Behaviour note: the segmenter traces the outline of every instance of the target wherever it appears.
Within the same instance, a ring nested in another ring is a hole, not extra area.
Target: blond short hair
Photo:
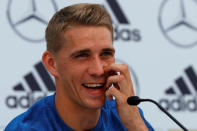
[[[104,9],[104,7],[98,4],[76,4],[64,8],[55,13],[54,15],[49,22],[49,23],[46,29],[45,36],[47,44],[47,50],[48,50],[53,53],[57,53],[61,48],[62,47],[61,40],[61,33],[67,30],[68,28],[80,25],[91,26],[104,26],[108,28],[111,33],[112,37],[112,41],[113,39],[113,28],[109,13]]]

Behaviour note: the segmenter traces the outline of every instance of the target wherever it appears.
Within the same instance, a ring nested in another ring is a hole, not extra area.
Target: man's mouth
[[[83,84],[81,85],[88,89],[99,89],[103,88],[105,84]]]

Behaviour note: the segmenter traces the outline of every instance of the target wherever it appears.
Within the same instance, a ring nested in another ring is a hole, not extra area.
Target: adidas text
[[[131,29],[121,27],[117,25],[115,25],[114,28],[114,40],[118,40],[129,41],[133,40],[131,41],[140,41],[141,39],[140,30],[136,29],[130,30]]]
[[[15,95],[11,95],[7,97],[5,103],[6,101],[6,105],[10,108],[24,108],[24,109],[28,108],[37,101],[43,97],[47,96],[47,93],[43,92],[40,94],[39,92],[39,95],[35,95],[35,93],[31,92],[29,92],[24,95],[17,96]]]
[[[172,111],[178,112],[183,111],[187,111],[192,112],[197,111],[197,97],[194,96],[189,98],[190,99],[187,99],[183,96],[179,96],[179,97],[174,99],[170,99],[170,100],[165,98],[160,100],[159,102],[162,106],[163,107],[167,110]]]

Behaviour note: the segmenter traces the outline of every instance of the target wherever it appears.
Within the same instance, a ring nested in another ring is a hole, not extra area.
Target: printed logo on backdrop
[[[103,1],[105,2],[103,6],[109,12],[113,22],[114,28],[114,39],[115,41],[119,40],[124,41],[132,41],[137,42],[141,41],[141,37],[140,30],[137,28],[131,28],[131,24],[128,19],[128,17],[124,14],[126,13],[122,9],[120,5],[117,1],[118,0],[107,0]]]
[[[18,1],[10,0],[8,1],[7,12],[7,17],[10,24],[15,33],[23,39],[33,43],[42,42],[44,39],[44,32],[49,20],[54,13],[58,10],[55,0],[42,1],[30,0],[22,0]],[[111,15],[114,26],[114,40],[129,41],[139,42],[141,40],[141,36],[140,31],[138,28],[131,28],[131,24],[125,14],[117,0],[104,0],[104,4],[103,6],[107,9],[110,14]],[[21,4],[26,6],[24,6],[23,5],[21,9]]]
[[[45,29],[47,25],[49,20],[52,16],[57,10],[58,9],[56,4],[55,0],[46,0],[42,1],[34,0],[18,0],[20,1],[14,0],[8,0],[7,12],[7,16],[9,23],[16,34],[23,39],[29,42],[33,42],[35,43],[44,41]]]
[[[161,6],[159,12],[159,18],[158,16],[159,25],[164,36],[173,44],[179,47],[186,48],[192,47],[196,45],[197,43],[197,12],[197,1],[195,0],[164,0],[161,4]]]
[[[135,95],[138,96],[140,95],[140,91],[139,84],[136,73],[134,71],[131,67],[131,66],[126,63],[123,61],[119,59],[116,59],[116,63],[119,64],[127,64],[129,67],[130,74],[132,79],[133,87],[134,87]]]
[[[159,100],[159,103],[167,110],[177,112],[186,111],[193,112],[197,111],[197,74],[193,66],[190,66],[185,69],[184,70],[182,75],[177,77],[174,81],[174,86],[171,86],[167,88],[165,92],[166,98],[163,98]]]
[[[25,73],[24,79],[25,83],[20,82],[14,86],[13,87],[14,94],[8,95],[5,101],[7,107],[12,108],[27,108],[29,107],[38,100],[46,96],[55,91],[55,86],[54,82],[51,77],[47,70],[45,68],[41,61],[40,63],[35,64],[34,69],[35,67],[35,71],[38,75],[40,77],[36,77],[34,73],[34,72],[30,72],[26,74]],[[41,83],[42,83],[44,88],[41,88]],[[41,82],[39,81],[40,79],[41,81]],[[25,84],[26,86],[23,85]]]

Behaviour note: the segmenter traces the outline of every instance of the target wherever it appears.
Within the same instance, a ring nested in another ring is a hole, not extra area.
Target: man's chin
[[[103,107],[105,103],[105,98],[98,100],[94,100],[88,101],[87,105],[88,105],[89,108],[94,109],[99,109]]]

